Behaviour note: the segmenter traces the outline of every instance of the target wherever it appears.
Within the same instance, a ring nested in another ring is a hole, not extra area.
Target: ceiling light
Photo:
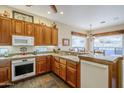
[[[102,21],[99,23],[103,24],[107,22],[106,21]]]
[[[51,12],[49,11],[46,13],[51,14]]]
[[[63,15],[64,14],[61,10],[60,14]]]

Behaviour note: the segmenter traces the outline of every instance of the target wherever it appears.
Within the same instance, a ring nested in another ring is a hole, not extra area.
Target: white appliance
[[[24,36],[13,35],[12,38],[12,45],[17,46],[23,45],[22,46],[24,45],[25,46],[33,46],[34,44],[34,37]]]
[[[35,70],[36,72],[35,67],[35,58],[27,58],[27,59],[13,60],[12,61],[12,81],[14,81],[26,78],[32,76],[34,76],[36,74]]]
[[[81,88],[108,88],[109,87],[108,84],[109,84],[108,79],[109,79],[108,72],[108,66],[106,65],[95,63],[88,61],[82,61],[81,64]]]

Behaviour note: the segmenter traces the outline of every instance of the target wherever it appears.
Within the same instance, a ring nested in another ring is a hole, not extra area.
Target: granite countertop
[[[107,64],[111,63],[110,64],[115,62],[119,59],[117,58],[121,58],[118,56],[108,56],[98,55],[89,54],[85,55],[80,55],[79,57],[81,60],[92,61],[96,62],[99,63],[97,62],[102,63],[109,63]]]
[[[44,54],[39,54],[35,55],[31,54],[23,55],[16,55],[8,57],[0,57],[0,61],[9,60],[14,60],[26,58],[31,58],[41,56],[46,56],[50,55],[55,56],[66,59],[71,60],[75,62],[79,62],[79,60],[78,56],[74,56],[68,55],[64,56],[66,55],[61,55],[54,53],[42,53]]]

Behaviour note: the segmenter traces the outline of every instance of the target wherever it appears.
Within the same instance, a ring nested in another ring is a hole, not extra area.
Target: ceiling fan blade
[[[57,9],[55,5],[50,5],[50,6],[54,13],[57,13]]]

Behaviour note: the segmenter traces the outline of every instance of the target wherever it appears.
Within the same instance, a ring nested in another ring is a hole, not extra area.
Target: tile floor
[[[7,88],[69,88],[71,87],[58,77],[52,73],[47,73],[49,74],[46,74],[39,76],[31,78],[28,80],[27,79],[23,81],[21,81],[10,86]]]

